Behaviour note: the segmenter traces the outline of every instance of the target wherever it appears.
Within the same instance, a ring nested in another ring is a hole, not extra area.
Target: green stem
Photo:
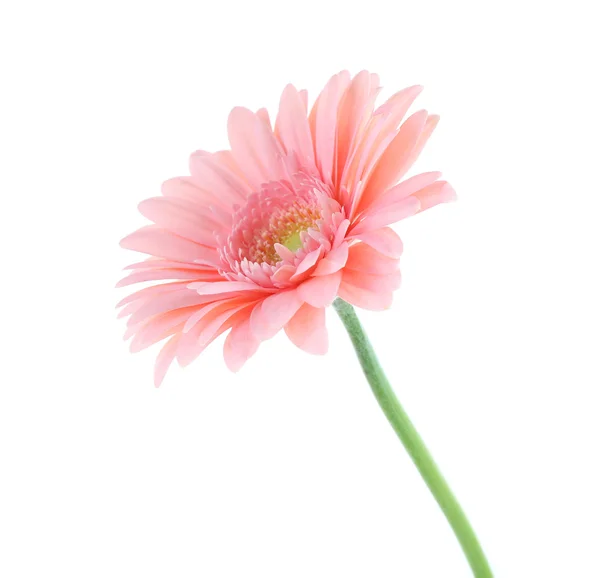
[[[366,334],[352,306],[338,297],[333,305],[345,326],[355,349],[365,375],[380,406],[420,473],[446,517],[460,544],[476,578],[493,578],[492,572],[477,538],[465,514],[434,461],[426,446],[399,402],[382,369]]]

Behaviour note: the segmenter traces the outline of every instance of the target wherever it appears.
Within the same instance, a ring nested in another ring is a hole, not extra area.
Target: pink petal
[[[150,225],[140,229],[121,240],[120,245],[124,248],[152,255],[183,262],[192,262],[201,260],[217,267],[219,266],[219,257],[216,250],[193,242],[154,225]]]
[[[214,270],[208,273],[192,269],[182,268],[166,268],[164,269],[154,269],[138,271],[130,274],[117,283],[116,287],[118,288],[137,283],[155,280],[174,279],[191,279],[207,281],[216,281],[223,278]]]
[[[179,333],[185,320],[193,313],[194,308],[184,308],[151,318],[143,327],[138,328],[130,345],[130,352],[138,352],[146,348],[176,332]]]
[[[219,307],[213,308],[209,311],[186,333],[182,334],[177,353],[177,359],[180,366],[185,367],[194,361],[216,338],[234,325],[241,318],[246,319],[249,314],[245,311],[252,307],[253,302],[240,304],[239,301],[228,300],[221,303]]]
[[[307,114],[308,110],[308,94],[307,90],[303,89],[302,89],[300,90],[299,91],[299,96],[303,106],[305,116]]]
[[[323,247],[319,247],[319,248],[307,254],[297,267],[296,272],[290,279],[293,281],[299,281],[308,275],[320,257],[323,251]]]
[[[319,355],[324,355],[328,349],[328,335],[325,320],[325,309],[313,307],[305,302],[284,328],[289,339],[299,348],[309,353]]]
[[[339,297],[353,305],[367,310],[380,311],[387,309],[391,306],[393,298],[393,293],[385,293],[373,292],[356,287],[348,283],[342,282],[339,288]]]
[[[315,104],[316,109],[315,128],[313,135],[313,140],[315,144],[315,154],[317,166],[325,183],[331,185],[332,181],[336,137],[338,108],[340,100],[350,80],[349,74],[345,71],[332,77],[319,96],[318,100]]]
[[[403,219],[414,215],[421,210],[421,204],[419,200],[416,196],[411,196],[399,202],[384,209],[371,213],[369,212],[367,216],[360,221],[352,228],[351,232],[353,236],[358,235],[364,232],[375,230],[397,222]]]
[[[293,85],[289,84],[284,90],[281,97],[278,114],[275,126],[275,133],[285,148],[288,153],[295,152],[298,156],[302,164],[314,169],[314,155],[312,138],[304,105],[298,92]]]
[[[123,268],[126,270],[137,270],[144,269],[146,270],[155,269],[182,268],[182,262],[175,261],[153,257],[149,257],[143,261],[132,264]],[[214,271],[214,269],[198,264],[186,263],[184,267],[188,270],[195,270],[201,272]]]
[[[253,333],[261,342],[271,338],[291,319],[301,306],[303,302],[299,297],[296,289],[292,289],[269,296],[254,308],[250,320],[250,325]]]
[[[393,259],[382,254],[370,246],[364,243],[359,243],[350,247],[349,257],[345,268],[370,274],[383,275],[392,273],[398,268],[399,262],[397,259]]]
[[[325,256],[318,264],[313,274],[315,276],[319,276],[328,275],[337,271],[344,267],[348,258],[349,250],[348,243],[344,242],[327,254]]]
[[[141,214],[155,223],[160,227],[194,242],[212,247],[217,247],[215,233],[224,232],[219,224],[196,213],[194,204],[184,199],[157,197],[144,200],[138,206]]]
[[[416,161],[437,125],[439,123],[440,117],[437,115],[430,115],[427,119],[425,126],[412,152],[411,157],[408,161],[408,167],[412,166],[412,164]]]
[[[159,387],[161,384],[165,376],[167,371],[175,357],[178,345],[179,335],[177,334],[168,340],[159,353],[155,362],[154,381],[155,387]]]
[[[271,277],[272,282],[279,286],[284,285],[290,282],[291,278],[296,272],[296,268],[292,265],[281,265],[277,270]]]
[[[398,125],[416,98],[422,90],[422,86],[413,86],[402,90],[394,95],[375,112],[359,150],[355,154],[353,165],[354,175],[349,174],[350,179],[344,183],[354,185],[355,193],[350,214],[353,215],[360,203],[361,211],[371,203],[374,195],[371,191],[366,191],[364,186],[358,186],[359,183],[367,183],[381,157],[393,141],[395,137]],[[383,192],[378,190],[377,194]]]
[[[285,246],[278,243],[274,243],[274,248],[278,256],[284,261],[292,264],[295,260],[295,254]]]
[[[257,116],[248,109],[241,107],[235,107],[230,113],[228,121],[228,133],[231,146],[231,151],[236,162],[245,175],[253,190],[258,191],[263,183],[279,180],[286,176],[283,172],[283,166],[281,159],[283,152],[273,134]]]
[[[218,197],[198,184],[195,178],[189,177],[175,177],[166,181],[162,184],[161,191],[164,196],[170,198],[178,198],[186,200],[191,203],[193,203],[198,207],[204,207],[212,203],[222,204]]]
[[[368,121],[373,110],[374,101],[379,90],[378,86],[379,82],[378,76],[363,70],[353,78],[341,102],[338,116],[337,173],[339,182],[346,182],[344,179],[351,160],[351,152],[357,148],[358,138]]]
[[[117,303],[116,308],[122,307],[122,306],[135,301],[143,301],[150,297],[163,293],[185,290],[186,289],[187,281],[180,282],[166,283],[143,288],[127,296]]]
[[[395,134],[394,130],[384,131],[387,123],[385,118],[380,116],[372,118],[367,126],[359,147],[355,153],[346,185],[352,193],[350,207],[348,214],[351,218],[355,215],[358,209],[365,190],[365,184],[368,180],[368,176],[372,173],[377,160],[380,158],[393,139]]]
[[[361,201],[361,206],[367,206],[378,196],[397,182],[410,167],[413,150],[424,127],[427,119],[427,111],[420,111],[415,113],[405,121],[392,141],[380,158],[367,183]]]
[[[350,225],[350,221],[348,219],[344,219],[340,224],[335,234],[333,243],[331,247],[336,248],[343,242],[346,237],[346,234],[348,230]]]
[[[245,202],[246,198],[253,191],[248,183],[226,164],[218,154],[208,154],[201,151],[197,151],[191,155],[189,163],[191,172],[197,182],[201,184],[204,189],[211,191],[214,197],[218,199],[221,205],[224,205],[229,208],[236,203],[240,204]]]
[[[390,227],[385,227],[376,230],[365,232],[356,236],[357,239],[367,244],[380,253],[386,256],[397,260],[401,255],[403,251],[403,245],[399,236]]]
[[[398,184],[387,191],[380,196],[368,207],[368,211],[375,211],[385,208],[398,202],[417,192],[421,189],[435,182],[441,176],[441,172],[426,172],[414,176]]]
[[[140,329],[144,327],[145,323],[146,322],[141,322],[141,323],[127,327],[125,332],[123,336],[123,340],[126,341],[136,334]]]
[[[392,125],[396,128],[398,124],[403,118],[414,101],[423,90],[423,86],[415,85],[401,90],[393,95],[383,104],[375,110],[374,115],[388,116]]]
[[[244,303],[234,306],[230,304],[230,307],[215,317],[210,319],[209,323],[204,324],[198,336],[198,346],[203,349],[207,346],[223,332],[233,325],[236,319],[247,316],[247,311],[251,311],[252,307],[252,303]]]
[[[445,202],[450,202],[456,200],[456,193],[449,183],[443,181],[439,181],[427,187],[426,187],[415,194],[414,197],[418,198],[421,206],[419,211],[423,211],[436,205]]]
[[[315,307],[324,307],[328,306],[333,302],[337,295],[337,291],[342,277],[342,272],[338,271],[326,276],[313,277],[303,282],[297,289],[299,297],[304,301]]]
[[[358,288],[367,290],[376,293],[390,293],[400,288],[401,276],[399,269],[384,275],[378,275],[370,274],[349,269],[345,269],[343,275],[343,282],[354,286]]]
[[[234,326],[225,341],[223,351],[225,362],[228,368],[233,372],[238,372],[245,363],[258,349],[260,342],[254,335],[250,328],[250,323],[248,319]]]
[[[270,130],[272,129],[270,118],[268,111],[266,108],[261,108],[256,111],[256,116],[264,123],[266,127]]]
[[[214,300],[214,296],[202,296],[184,287],[180,291],[161,293],[141,303],[144,303],[132,313],[127,322],[128,326],[138,323],[154,315],[165,313],[172,310],[196,305],[200,305],[210,300]]]
[[[192,315],[188,316],[182,331],[184,333],[188,333],[204,318],[213,311],[218,308],[219,311],[233,307],[231,303],[234,299],[226,299],[204,304],[197,309]],[[234,304],[238,302],[237,300]]]
[[[268,292],[266,293],[273,292],[273,290],[263,288],[255,284],[247,282],[225,281],[218,282],[204,282],[190,283],[187,288],[194,290],[200,295],[217,295],[241,292],[253,291]]]

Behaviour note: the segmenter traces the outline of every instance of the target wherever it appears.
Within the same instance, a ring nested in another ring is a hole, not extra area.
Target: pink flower
[[[143,288],[120,301],[121,316],[129,316],[126,338],[132,337],[131,350],[136,352],[168,337],[156,361],[155,382],[158,387],[174,358],[182,365],[188,365],[217,337],[230,329],[224,344],[225,363],[235,372],[255,353],[260,343],[283,329],[296,346],[312,354],[326,354],[328,343],[324,309],[338,296],[355,306],[373,310],[387,309],[400,282],[399,260],[402,250],[401,240],[389,225],[456,196],[437,171],[419,174],[397,184],[417,158],[438,122],[438,117],[419,110],[400,123],[422,88],[414,85],[395,94],[377,108],[373,107],[380,89],[378,77],[363,70],[353,78],[345,70],[331,78],[307,114],[307,93],[288,85],[283,91],[274,129],[265,110],[232,109],[227,125],[231,150],[210,153],[199,150],[190,156],[190,176],[173,178],[163,183],[162,196],[143,201],[138,208],[152,223],[121,240],[122,247],[151,255],[148,259],[130,266],[131,272],[117,286],[158,280],[167,282]]]

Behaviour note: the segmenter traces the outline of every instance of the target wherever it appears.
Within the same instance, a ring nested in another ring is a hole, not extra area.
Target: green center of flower
[[[291,251],[294,252],[301,248],[303,243],[302,242],[299,230],[290,235],[287,239],[283,240],[281,244]]]

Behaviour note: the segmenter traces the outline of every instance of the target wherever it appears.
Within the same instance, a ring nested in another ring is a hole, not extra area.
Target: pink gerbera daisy
[[[338,297],[361,308],[380,310],[388,308],[400,283],[399,260],[402,250],[401,240],[388,225],[455,197],[454,191],[438,172],[422,173],[399,183],[420,153],[439,119],[420,110],[401,122],[422,87],[414,86],[396,93],[376,109],[374,105],[380,88],[377,75],[363,71],[352,78],[345,70],[331,78],[308,113],[307,93],[289,85],[283,90],[274,129],[265,110],[233,109],[227,122],[231,150],[210,153],[199,150],[190,156],[190,176],[173,178],[163,183],[162,196],[143,201],[138,208],[152,223],[121,240],[122,247],[151,255],[148,259],[127,268],[133,270],[117,286],[150,281],[169,281],[142,289],[121,300],[122,316],[129,316],[126,338],[132,337],[131,350],[136,352],[168,337],[156,361],[155,382],[158,386],[174,358],[182,365],[190,364],[216,337],[229,330],[224,345],[225,363],[235,372],[255,353],[260,343],[284,329],[291,342],[309,353],[325,354],[328,344],[324,310]]]

